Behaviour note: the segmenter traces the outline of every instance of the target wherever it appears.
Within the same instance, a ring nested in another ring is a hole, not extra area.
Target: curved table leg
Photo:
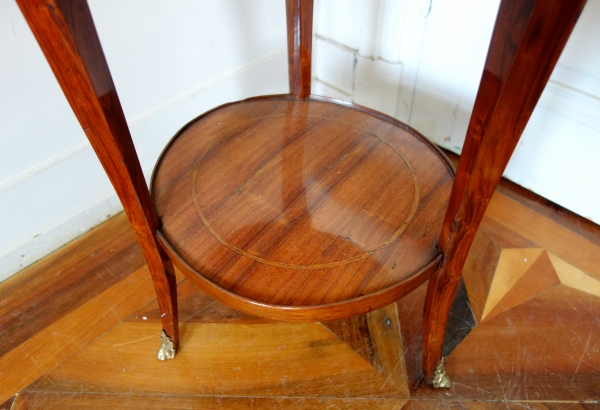
[[[159,223],[120,103],[94,24],[89,7],[85,0],[18,0],[18,4],[54,73],[62,89],[119,197],[140,244],[148,265],[157,294],[164,332],[172,339],[175,350],[178,344],[176,282],[172,263],[159,246],[156,237]]]
[[[445,329],[453,297],[466,259],[477,230],[496,187],[556,63],[585,4],[585,0],[503,0],[500,6],[479,88],[440,237],[439,247],[444,256],[444,260],[440,268],[429,281],[424,311],[423,370],[427,382],[431,382],[435,368],[440,363]]]

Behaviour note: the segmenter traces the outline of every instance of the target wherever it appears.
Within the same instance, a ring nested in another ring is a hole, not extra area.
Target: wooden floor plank
[[[428,281],[397,302],[398,313],[402,335],[402,343],[404,351],[405,364],[409,388],[412,398],[412,392],[416,390],[423,382],[423,376],[421,364],[422,360],[423,313],[424,301]]]
[[[600,279],[600,246],[580,236],[554,221],[532,210],[501,194],[496,193],[488,208],[486,215],[494,219],[515,232],[525,237],[589,274]]]
[[[15,406],[15,402],[17,398],[18,397],[12,396],[14,397],[11,397],[0,405],[0,410],[13,410],[13,409]]]
[[[396,305],[392,304],[382,309],[377,310],[368,314],[328,323],[322,323],[333,333],[385,377],[388,383],[391,383],[398,387],[403,397],[409,397],[409,390],[405,367],[398,314]]]
[[[596,222],[582,217],[567,209],[520,186],[510,181],[503,179],[497,189],[497,192],[521,204],[536,213],[554,221],[575,234],[599,246],[600,246],[600,225]]]
[[[562,284],[587,293],[600,297],[600,280],[589,275],[572,265],[561,259],[555,255],[549,253],[549,257],[554,268]]]
[[[402,408],[408,399],[369,399],[333,398],[281,397],[220,397],[168,395],[143,395],[78,393],[74,394],[39,392],[28,392],[23,395],[28,410],[40,410],[52,407],[66,410],[75,409],[103,410],[107,408],[132,409],[163,409],[234,410],[269,409],[289,409],[303,410],[326,409],[353,410],[396,410]]]
[[[55,366],[74,354],[77,350],[122,321],[134,312],[155,299],[154,289],[146,267],[142,267],[100,294],[92,298],[78,308],[45,328],[0,358],[0,402],[4,401],[43,375]],[[160,326],[154,325],[154,332],[160,332]]]
[[[156,325],[152,323],[125,322],[99,338],[53,369],[25,390],[76,394],[81,392],[94,393],[116,393],[133,395],[154,393],[183,395],[283,397],[328,397],[351,398],[402,397],[402,391],[385,373],[381,373],[358,355],[347,345],[318,323],[221,324],[205,323],[186,323],[181,326],[181,348],[175,359],[163,362],[156,359],[155,354],[159,341]]]
[[[387,307],[368,314],[347,319],[323,324],[354,351],[381,373],[390,378],[389,381],[404,391],[404,395],[408,398],[408,388],[405,376],[405,368],[398,316],[395,303]],[[270,320],[256,317],[237,311],[217,301],[198,290],[194,284],[185,280],[178,285],[178,295],[181,323],[237,323],[249,325],[263,323],[277,323]],[[128,322],[160,322],[158,306],[155,300],[150,304],[127,319]]]
[[[521,410],[525,409],[538,410],[593,410],[599,407],[597,403],[561,402],[518,401],[511,402],[489,401],[449,400],[410,400],[401,410],[452,410],[456,409],[479,410]]]
[[[501,253],[506,249],[519,249],[540,248],[536,244],[517,234],[492,218],[485,215],[474,240],[462,273],[473,312],[477,321],[481,320],[488,297],[494,274],[497,268]]]
[[[451,390],[437,391],[422,384],[420,369],[423,301],[426,283],[395,305],[370,314],[334,323],[285,324],[254,317],[227,307],[199,291],[191,282],[184,280],[178,285],[182,346],[175,359],[165,363],[156,360],[160,315],[149,276],[127,220],[122,214],[0,285],[0,402],[15,409],[76,408],[159,408],[248,409],[252,408],[435,409],[587,409],[600,408],[600,332],[600,293],[598,287],[600,252],[593,227],[586,225],[585,235],[577,231],[574,216],[566,222],[548,210],[540,212],[540,203],[501,192],[495,195],[468,259],[464,281],[474,310],[481,318],[493,284],[502,252],[512,252],[523,259],[537,248],[550,259],[533,263],[515,284],[519,269],[505,268],[509,283],[500,290],[494,307],[448,357],[446,367],[455,384]],[[555,269],[561,283],[555,283],[550,268]],[[541,286],[545,277],[552,286]],[[15,392],[20,391],[17,402],[13,403]]]
[[[502,297],[483,319],[490,317],[510,309],[561,283],[546,251],[544,251],[527,270]]]
[[[511,181],[505,178],[502,178],[495,192],[509,198],[534,212],[551,220],[559,224],[573,233],[594,243],[600,247],[600,225],[588,219],[584,218],[565,208]],[[454,153],[442,148],[444,152],[457,168],[459,156]]]
[[[600,401],[600,298],[562,285],[558,285],[513,308],[480,322],[446,360],[446,370],[453,378],[453,387],[444,393],[422,386],[413,394],[412,398],[516,401],[525,400],[550,401]]]
[[[79,307],[88,300],[98,295],[144,265],[145,261],[127,218],[122,213],[110,219],[100,227],[92,230],[81,237],[4,282],[0,283],[0,352],[0,356],[15,348],[38,332]]]
[[[498,263],[488,295],[482,316],[482,320],[495,308],[498,303],[536,261],[543,252],[542,248],[529,248],[525,249],[506,249],[501,252]]]
[[[392,383],[398,387],[398,396],[410,397],[410,393],[408,383],[401,339],[400,324],[398,318],[398,313],[396,303],[367,314],[368,327],[374,350],[374,355],[380,364],[379,371],[386,379],[386,383]]]

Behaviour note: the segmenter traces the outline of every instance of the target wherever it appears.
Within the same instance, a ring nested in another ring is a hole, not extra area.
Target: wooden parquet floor
[[[421,319],[425,285],[395,304],[363,316],[331,323],[280,323],[254,317],[235,311],[202,293],[180,275],[179,289],[182,347],[173,361],[161,362],[154,357],[159,344],[160,318],[152,284],[140,251],[124,214],[117,216],[0,285],[0,404],[0,409],[187,409],[487,409],[600,409],[600,227],[553,206],[542,199],[504,182],[495,196],[473,246],[452,311],[445,347],[447,373],[454,379],[450,390],[435,390],[422,383],[420,372]]]

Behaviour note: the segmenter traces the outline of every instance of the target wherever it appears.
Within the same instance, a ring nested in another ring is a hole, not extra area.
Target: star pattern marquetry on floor
[[[600,280],[591,276],[555,255],[540,248],[528,248],[518,249],[505,249],[501,252],[480,320],[484,320],[514,307],[558,285],[563,285],[600,297]]]
[[[151,283],[137,244],[123,214],[118,216],[0,285],[0,409],[97,409],[109,407],[136,409],[269,409],[276,408],[313,409],[517,409],[599,409],[600,403],[600,228],[588,223],[586,230],[508,191],[496,194],[479,231],[463,274],[463,281],[453,306],[444,350],[448,353],[446,369],[453,379],[453,388],[439,392],[422,383],[420,368],[424,285],[397,303],[369,314],[331,323],[279,323],[239,313],[203,294],[185,279],[178,285],[182,343],[175,359],[162,363],[154,357],[159,344],[160,316]]]
[[[562,225],[497,192],[478,232],[463,273],[464,282],[475,320],[477,324],[448,357],[446,369],[454,378],[454,386],[449,393],[456,398],[476,400],[515,400],[540,401],[575,400],[590,401],[597,407],[600,395],[600,261],[598,236],[575,235],[573,226]],[[410,397],[415,398],[440,398],[440,393],[429,391],[421,386]],[[400,317],[404,337],[406,327],[403,311],[407,301],[400,301]]]

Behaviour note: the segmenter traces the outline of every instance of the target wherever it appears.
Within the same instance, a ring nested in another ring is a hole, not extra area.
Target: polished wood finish
[[[450,305],[468,253],[487,206],[517,143],[584,5],[586,0],[565,1],[553,0],[505,0],[501,3],[480,85],[445,219],[441,231],[439,247],[445,258],[440,269],[430,280],[424,309],[423,369],[427,379],[431,379],[435,367],[441,358],[444,335]]]
[[[564,243],[562,238],[567,232],[580,240],[585,238],[565,229],[549,230],[548,225],[559,227],[571,222],[562,218],[556,213],[551,217],[542,215],[514,200],[514,191],[509,197],[496,193],[493,198],[471,249],[464,272],[464,281],[474,312],[476,303],[484,306],[497,275],[503,276],[508,273],[489,250],[496,248],[499,255],[505,252],[516,254],[535,250],[534,260],[516,283],[508,289],[492,311],[483,319],[479,316],[476,326],[447,358],[446,370],[453,376],[454,387],[448,392],[437,392],[423,385],[419,359],[422,325],[418,313],[424,306],[425,287],[419,288],[398,302],[408,379],[413,398],[437,404],[440,409],[449,404],[445,401],[452,396],[468,407],[467,402],[475,400],[500,401],[510,409],[508,401],[517,400],[595,401],[588,406],[598,406],[598,370],[600,366],[600,351],[598,347],[598,288],[600,280],[572,265],[578,263],[578,241]],[[544,243],[561,243],[568,260],[559,259],[545,247],[531,241],[540,237],[539,232],[545,232]],[[528,214],[518,227],[523,236],[511,229],[511,214]],[[515,257],[510,262],[513,266],[520,261]],[[491,212],[495,209],[503,209],[502,213]],[[483,265],[487,269],[476,269]]]
[[[481,320],[496,267],[503,249],[515,249],[538,248],[536,244],[517,234],[512,230],[507,228],[488,216],[489,212],[484,218],[476,235],[472,245],[472,249],[476,249],[478,253],[476,257],[467,258],[463,271],[462,276],[466,284],[469,295],[472,310],[477,321]],[[508,208],[514,211],[514,207]]]
[[[598,354],[600,347],[600,328],[597,323],[600,310],[600,298],[559,284],[506,311],[486,319],[476,326],[446,360],[446,369],[453,375],[454,387],[448,392],[451,396],[474,400],[521,400],[544,401],[548,400],[575,401],[593,401],[598,407]],[[424,385],[413,394],[414,398],[436,399],[441,396]],[[515,287],[512,291],[519,293],[520,289]]]
[[[151,302],[155,296],[153,287],[147,279],[148,271],[147,266],[137,270],[98,295],[88,300],[78,308],[70,312],[42,330],[36,331],[34,335],[17,346],[5,345],[5,349],[12,349],[0,358],[0,386],[0,401],[6,399],[6,395],[19,391],[42,376],[51,369],[88,343],[112,328],[125,319],[141,306]]]
[[[98,394],[55,394],[49,395],[44,393],[28,392],[23,394],[23,398],[31,407],[16,408],[6,410],[31,410],[46,409],[59,404],[61,410],[80,409],[103,410],[109,407],[149,410],[154,409],[161,410],[167,408],[193,410],[244,410],[267,409],[284,409],[307,410],[323,409],[356,410],[397,410],[406,403],[407,399],[380,398],[368,399],[284,397],[278,398],[246,398],[210,397],[164,394],[157,395],[153,394],[145,395],[112,394],[99,400]]]
[[[600,226],[587,218],[583,218],[575,213],[507,179],[502,178],[496,189],[495,195],[499,198],[500,193],[508,201],[513,202],[517,202],[523,206],[518,208],[528,213],[530,217],[539,215],[551,220],[552,227],[546,227],[543,232],[539,232],[537,235],[538,240],[543,241],[548,246],[552,246],[552,242],[548,241],[553,235],[548,236],[548,230],[559,229],[569,238],[564,242],[579,241],[584,238],[586,243],[590,243],[600,246]],[[443,148],[443,152],[456,168],[458,165],[460,156]],[[528,223],[519,223],[524,229]],[[579,257],[583,257],[586,251],[582,251]],[[497,202],[491,202],[489,206],[493,205]],[[489,214],[489,208],[485,212]]]
[[[524,237],[531,238],[531,240],[563,259],[569,262],[600,280],[600,255],[597,251],[598,244],[569,228],[569,225],[559,223],[553,219],[547,218],[541,219],[545,222],[538,224],[532,229],[531,218],[540,219],[536,212],[526,206],[514,206],[514,201],[506,196],[499,196],[497,201],[491,203],[487,212],[490,217],[503,220],[506,227]],[[512,212],[507,212],[512,207]],[[596,224],[596,232],[599,230]]]
[[[477,254],[469,257],[462,272],[467,288],[475,317],[480,323],[484,318],[484,307],[493,304],[502,310],[520,300],[529,299],[536,290],[549,288],[557,282],[596,295],[600,295],[598,288],[600,255],[597,251],[599,245],[595,245],[586,239],[592,234],[600,233],[600,228],[596,225],[595,230],[581,233],[577,223],[573,223],[572,216],[563,217],[563,212],[549,205],[547,210],[555,213],[533,211],[541,204],[519,200],[514,191],[509,195],[502,195],[497,192],[491,202],[473,243],[473,252]],[[496,275],[510,279],[510,289],[519,289],[519,293],[501,291],[495,302],[491,303],[493,281],[497,283]],[[524,271],[520,265],[530,265]],[[515,278],[522,282],[514,284]]]
[[[0,357],[7,352],[54,323],[63,316],[75,310],[91,298],[98,295],[145,265],[145,261],[135,237],[128,224],[126,215],[122,213],[106,221],[102,229],[94,229],[61,248],[61,253],[54,253],[3,282],[0,291],[0,336],[4,342],[0,348]],[[65,253],[73,256],[68,258],[62,257]]]
[[[14,396],[5,401],[4,403],[0,404],[0,410],[12,410],[18,405],[17,400],[21,400],[19,398],[19,396]]]
[[[481,318],[482,321],[506,311],[530,299],[535,296],[560,284],[561,282],[555,271],[548,254],[541,249],[531,248],[527,249],[517,249],[505,250],[501,256],[490,290],[483,314]],[[518,275],[513,275],[514,271]]]
[[[593,276],[551,253],[548,253],[548,257],[560,283],[577,290],[600,297],[600,280],[596,277]]]
[[[107,63],[102,50],[89,8],[85,0],[20,0],[18,4],[48,61],[62,89],[119,197],[135,232],[147,262],[163,314],[163,328],[177,346],[178,340],[176,292],[176,282],[172,264],[158,245],[156,235],[159,221],[154,210],[144,177]]]
[[[233,409],[284,407],[298,408],[399,409],[407,399],[417,408],[566,408],[597,408],[600,398],[597,381],[600,358],[598,327],[598,295],[572,288],[578,284],[562,283],[535,295],[516,284],[505,295],[528,300],[479,322],[446,360],[455,384],[451,391],[438,392],[424,385],[420,367],[422,341],[422,314],[426,285],[420,287],[395,304],[371,313],[331,323],[277,323],[242,313],[212,299],[186,278],[178,286],[182,342],[176,361],[160,362],[153,358],[161,325],[160,310],[151,283],[144,279],[145,269],[121,275],[144,259],[123,213],[0,285],[0,351],[9,353],[0,354],[0,403],[12,404],[15,393],[20,392],[16,403],[26,409],[67,408],[104,408],[109,404],[119,408],[196,408]],[[535,269],[536,261],[521,279],[540,274],[540,281],[551,274],[573,276],[579,242],[561,243],[566,231],[547,229],[549,225],[564,226],[561,216],[548,217],[503,194],[494,195],[468,259],[471,266],[482,265],[473,259],[486,258],[485,245],[497,243],[500,249],[545,248],[538,258],[550,257],[553,267]],[[531,241],[538,231],[546,232],[546,244],[560,243],[568,257],[557,264],[554,252]],[[469,295],[481,295],[480,283],[493,283],[496,271],[483,270],[484,280],[472,283],[473,275],[463,278]],[[518,227],[525,237],[510,229],[512,215],[528,215]],[[52,323],[45,327],[34,318],[39,304]],[[16,324],[10,320],[21,311],[26,312]],[[12,294],[17,295],[8,305],[2,303]],[[5,356],[18,360],[8,367]],[[452,319],[461,313],[451,308]],[[503,213],[492,213],[495,208],[504,208]],[[78,304],[67,309],[65,301]],[[142,377],[149,386],[140,388]],[[108,286],[99,293],[94,287]],[[463,327],[461,320],[453,326]]]
[[[339,302],[310,306],[296,306],[276,305],[259,302],[252,299],[241,297],[211,282],[192,268],[175,253],[166,242],[162,242],[168,254],[173,260],[176,266],[198,285],[198,287],[218,300],[246,313],[259,315],[274,320],[299,321],[319,321],[334,320],[368,312],[393,302],[412,291],[429,278],[437,268],[441,260],[441,254],[429,264],[409,279],[371,294]]]
[[[497,262],[494,276],[486,299],[486,303],[480,320],[483,320],[495,308],[511,287],[515,285],[530,269],[534,263],[539,257],[543,250],[538,248],[528,248],[526,249],[507,249],[503,250]]]
[[[439,254],[435,248],[453,176],[449,162],[421,135],[392,119],[375,115],[359,107],[321,98],[299,101],[284,96],[250,100],[226,105],[192,121],[171,142],[157,163],[152,183],[153,198],[162,224],[160,240],[178,268],[214,297],[246,312],[275,319],[298,320],[332,320],[364,313],[390,304],[424,282],[437,266]]]
[[[294,390],[310,397],[399,397],[399,388],[392,382],[385,383],[387,379],[326,328],[318,323],[268,323],[248,325],[213,323],[182,323],[182,348],[176,360],[169,361],[167,367],[153,356],[142,353],[153,349],[156,340],[155,327],[142,322],[125,322],[95,340],[31,385],[29,390],[100,393],[107,389],[116,393],[160,394],[165,392],[180,395],[279,397],[293,396]],[[111,366],[102,366],[107,362],[123,364],[117,371]],[[178,374],[177,383],[172,382],[171,374]],[[353,386],[352,391],[348,391],[348,385]]]
[[[457,409],[470,410],[521,410],[524,408],[531,410],[594,410],[598,408],[597,403],[579,403],[570,401],[566,402],[542,402],[538,401],[512,402],[488,401],[464,400],[410,400],[401,410],[453,410]]]
[[[252,99],[219,107],[197,118],[176,135],[161,157],[153,178],[154,204],[150,197],[88,7],[84,0],[17,0],[68,99],[121,200],[140,243],[153,279],[165,332],[179,344],[174,264],[212,296],[247,312],[286,320],[332,320],[373,311],[403,296],[423,283],[431,274],[424,306],[423,369],[428,381],[441,355],[447,318],[461,272],[478,227],[501,175],[586,0],[503,0],[500,9],[455,184],[450,191],[454,171],[445,157],[418,133],[394,119],[359,106],[310,96],[310,64],[313,4],[311,0],[287,0],[290,95]],[[506,298],[510,288],[501,276],[489,282],[490,308],[481,305],[481,319],[496,317],[523,304],[523,296]],[[582,270],[569,285],[586,289],[590,280]],[[534,293],[540,290],[525,272],[519,281],[529,280],[527,288]]]
[[[309,98],[311,91],[311,60],[312,52],[313,0],[286,0],[287,38],[288,49],[289,81],[289,85],[290,93],[294,99],[303,100]]]

